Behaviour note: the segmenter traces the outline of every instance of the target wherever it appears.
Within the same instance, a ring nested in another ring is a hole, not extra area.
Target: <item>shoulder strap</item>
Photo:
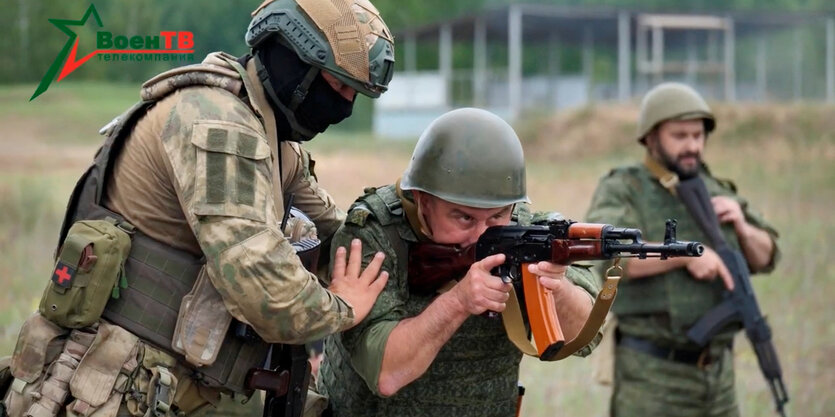
[[[714,249],[718,249],[727,245],[719,225],[718,219],[714,211],[707,189],[703,180],[699,175],[683,181],[678,184],[676,188],[678,196],[700,228],[710,239]]]
[[[97,152],[92,164],[77,182],[70,197],[60,232],[58,246],[62,243],[70,227],[78,218],[90,218],[89,214],[101,205],[101,200],[106,184],[106,180],[112,169],[113,160],[118,156],[128,132],[156,101],[139,101],[124,113],[116,118],[102,129],[107,138]],[[110,217],[122,219],[114,213]]]
[[[678,175],[670,171],[649,155],[648,153],[645,157],[644,164],[654,178],[656,178],[663,187],[668,190],[671,194],[676,195],[677,191],[676,188],[680,181]]]
[[[351,218],[351,213],[356,210],[366,210],[380,223],[388,238],[395,252],[396,256],[400,262],[408,262],[409,243],[401,237],[400,230],[404,217],[402,204],[393,186],[386,186],[377,188],[366,188],[366,194],[359,198],[350,208],[348,217]]]

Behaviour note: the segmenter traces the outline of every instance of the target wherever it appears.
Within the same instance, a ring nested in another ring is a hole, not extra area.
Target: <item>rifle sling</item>
[[[647,153],[645,157],[644,164],[652,176],[658,180],[660,184],[672,194],[680,199],[700,228],[709,238],[714,249],[727,245],[721,233],[717,217],[713,209],[709,194],[701,177],[697,176],[682,181],[675,173],[670,171]]]
[[[550,361],[555,361],[563,359],[575,353],[592,342],[598,331],[604,324],[606,317],[615,298],[618,283],[621,277],[621,272],[611,275],[607,274],[604,284],[595,301],[591,312],[578,335],[573,339],[565,344]],[[523,319],[521,310],[515,289],[511,287],[510,296],[506,304],[506,308],[502,315],[503,323],[509,339],[523,353],[532,356],[539,356],[536,348],[529,338]]]
[[[644,160],[644,164],[654,178],[656,178],[662,186],[675,196],[677,192],[676,188],[679,183],[679,179],[678,175],[670,171],[649,155],[647,154]]]

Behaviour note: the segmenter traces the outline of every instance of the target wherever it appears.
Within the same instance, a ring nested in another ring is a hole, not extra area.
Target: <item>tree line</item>
[[[220,49],[239,56],[248,52],[243,40],[245,29],[250,19],[250,13],[261,1],[149,0],[90,0],[53,1],[49,0],[6,0],[0,19],[0,25],[6,34],[0,38],[0,83],[35,83],[41,79],[69,38],[49,19],[79,20],[93,3],[101,19],[101,27],[91,18],[83,24],[66,26],[78,34],[78,59],[96,49],[96,31],[106,31],[125,36],[155,36],[161,31],[191,31],[194,36],[195,61],[199,62],[206,53]],[[394,32],[412,26],[512,3],[547,3],[565,5],[589,5],[623,7],[634,9],[690,11],[715,11],[718,2],[707,0],[496,0],[372,0]],[[131,82],[141,81],[166,68],[183,64],[167,62],[143,62],[140,66],[133,62],[101,62],[100,65],[85,65],[72,74],[74,80],[89,79]],[[829,0],[728,0],[720,3],[722,8],[727,9],[780,11],[832,9]],[[419,50],[418,61],[436,61],[435,52],[424,48]],[[401,47],[397,56],[403,56]]]

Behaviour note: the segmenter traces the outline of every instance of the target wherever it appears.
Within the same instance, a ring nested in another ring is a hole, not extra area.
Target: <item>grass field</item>
[[[820,105],[718,106],[719,130],[709,142],[706,158],[717,176],[733,178],[742,194],[772,222],[781,233],[782,260],[774,274],[753,279],[762,310],[769,316],[791,399],[791,416],[835,416],[835,396],[830,392],[835,383],[835,329],[829,324],[835,313],[829,297],[835,290],[835,270],[827,262],[835,256],[835,224],[829,219],[835,197],[835,108]],[[26,102],[34,86],[0,87],[0,288],[0,355],[11,352],[21,321],[35,309],[51,269],[51,257],[64,207],[73,183],[92,158],[99,139],[96,130],[135,101],[138,87],[100,84],[70,84],[56,86],[34,102]],[[529,159],[528,185],[536,209],[557,209],[575,220],[583,218],[597,179],[614,166],[640,160],[643,151],[631,138],[637,113],[635,105],[594,107],[549,118],[528,120],[518,126]],[[344,208],[367,186],[391,183],[405,169],[412,143],[392,142],[350,133],[330,133],[310,143],[320,181]],[[590,361],[572,358],[557,364],[524,359],[520,380],[528,388],[523,407],[524,416],[606,416],[608,389],[592,382]],[[772,416],[772,402],[747,341],[741,339],[736,342],[737,386],[743,416]]]

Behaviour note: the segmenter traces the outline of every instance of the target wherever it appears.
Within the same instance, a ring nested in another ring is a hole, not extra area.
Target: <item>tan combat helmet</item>
[[[668,82],[660,84],[649,91],[642,100],[638,128],[638,141],[645,145],[645,138],[656,126],[665,121],[672,120],[691,120],[700,118],[704,120],[706,135],[713,131],[716,125],[715,119],[711,110],[699,93],[689,86],[681,83]]]
[[[284,44],[295,51],[303,61],[315,67],[326,70],[358,92],[373,98],[379,97],[387,88],[394,70],[394,49],[393,36],[375,8],[368,0],[266,0],[252,14],[253,18],[245,35],[246,44],[254,49],[274,35]]]
[[[402,190],[419,190],[453,203],[476,208],[495,208],[521,202],[530,202],[526,192],[524,155],[519,139],[511,126],[497,116],[487,111],[473,108],[462,108],[447,113],[434,120],[419,138],[409,165],[401,179],[400,186]]]

